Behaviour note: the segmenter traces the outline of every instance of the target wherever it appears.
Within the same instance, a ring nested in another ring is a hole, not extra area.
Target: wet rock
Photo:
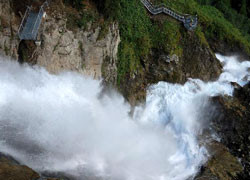
[[[249,173],[250,171],[250,166],[249,161],[250,163],[249,147],[250,141],[249,137],[250,131],[250,103],[249,105],[250,99],[250,83],[245,86],[237,89],[236,89],[234,93],[234,97],[216,97],[212,99],[217,108],[216,116],[212,120],[212,126],[214,130],[219,136],[221,139],[221,143],[225,145],[233,156],[241,160],[242,167],[244,167],[242,173],[240,173],[236,179],[241,180],[246,179],[250,179]]]
[[[10,1],[4,0],[6,1],[0,1],[0,54],[12,57],[15,59],[19,58],[18,57],[18,52],[17,54],[19,39],[18,41],[18,36],[15,34],[17,33],[20,19],[17,17],[16,17],[11,5],[11,1]]]
[[[231,84],[234,88],[235,89],[240,89],[242,87],[237,83],[235,82],[231,82]]]
[[[185,37],[186,39],[183,46],[183,55],[180,57],[175,54],[173,55],[166,55],[159,51],[154,51],[153,54],[152,60],[153,61],[149,60],[146,67],[148,68],[146,74],[146,78],[149,84],[157,83],[159,81],[166,81],[176,83],[184,83],[189,78],[198,78],[207,81],[216,79],[220,75],[222,66],[208,46],[201,44],[198,38],[194,34],[190,34]],[[168,70],[173,69],[173,72]]]
[[[118,46],[120,42],[119,28],[117,23],[110,23],[107,27],[106,33],[101,33],[101,27],[88,22],[88,28],[84,30],[78,27],[71,27],[67,26],[68,22],[74,20],[68,20],[71,15],[79,16],[79,12],[72,10],[72,8],[65,6],[61,0],[52,1],[48,9],[47,9],[38,33],[37,40],[42,43],[38,46],[36,46],[35,41],[20,41],[18,37],[18,29],[27,6],[32,4],[33,0],[16,1],[18,0],[12,0],[10,1],[0,1],[0,54],[7,56],[10,56],[22,63],[28,63],[32,65],[36,64],[45,67],[50,73],[58,73],[62,71],[74,71],[91,76],[96,79],[103,79],[111,84],[115,85],[117,76],[117,60]],[[39,5],[45,1],[39,0]]]
[[[215,141],[210,143],[206,146],[211,156],[206,164],[201,168],[201,173],[194,179],[197,180],[233,180],[237,178],[240,173],[242,173],[243,169],[242,165],[240,163],[237,158],[232,155],[224,145],[218,142]]]
[[[141,60],[142,68],[137,74],[136,77],[129,73],[126,74],[126,76],[120,84],[120,90],[126,99],[133,105],[139,103],[145,99],[146,95],[146,90],[149,85],[157,83],[160,81],[164,81],[174,83],[179,83],[183,84],[190,78],[197,78],[206,81],[213,80],[217,79],[222,71],[222,66],[213,53],[208,45],[202,44],[199,39],[196,35],[192,33],[188,35],[186,33],[182,36],[186,38],[183,41],[183,54],[179,56],[175,54],[168,54],[160,49],[153,49],[150,55],[143,60]]]
[[[117,70],[117,58],[118,48],[120,41],[119,28],[117,23],[111,23],[107,28],[107,32],[100,40],[101,27],[97,26],[93,27],[91,23],[88,24],[88,28],[84,30],[78,27],[71,28],[67,26],[69,20],[67,12],[67,6],[59,5],[52,3],[50,7],[59,7],[67,13],[56,12],[58,10],[51,8],[47,15],[46,20],[42,25],[39,32],[38,37],[41,41],[41,47],[39,50],[39,54],[37,58],[37,64],[46,68],[50,73],[58,73],[62,71],[72,71],[91,76],[96,79],[100,79],[103,78],[106,82],[110,82],[112,84],[116,84]],[[54,13],[61,14],[62,18],[56,20],[53,16]]]
[[[1,154],[0,155],[0,179],[3,180],[37,180],[40,178],[39,174],[28,167],[24,165],[20,165],[18,162],[11,157]]]
[[[45,180],[77,180],[76,178],[71,175],[68,174],[64,172],[58,172],[44,171],[43,173],[42,171],[42,176],[44,179]]]

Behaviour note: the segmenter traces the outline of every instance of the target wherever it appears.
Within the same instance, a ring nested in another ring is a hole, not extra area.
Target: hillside
[[[199,78],[203,80],[212,80],[217,78],[221,71],[221,67],[214,55],[215,52],[225,54],[233,52],[248,56],[250,53],[249,28],[249,10],[244,2],[240,3],[221,1],[200,1],[191,0],[187,1],[183,0],[174,1],[162,0],[155,0],[151,2],[156,5],[162,3],[168,7],[178,12],[187,13],[193,15],[197,14],[199,23],[197,28],[193,31],[188,31],[184,28],[183,24],[170,17],[163,15],[152,16],[147,11],[139,0],[107,0],[103,1],[93,0],[88,0],[84,1],[78,0],[57,0],[52,2],[47,13],[49,18],[42,28],[47,30],[40,33],[39,38],[46,43],[45,37],[50,37],[59,43],[53,45],[49,42],[47,48],[54,49],[50,56],[58,57],[55,52],[59,51],[60,55],[65,56],[65,60],[72,57],[71,54],[82,54],[85,62],[80,59],[73,63],[78,63],[82,67],[77,67],[78,71],[84,71],[90,74],[96,63],[100,64],[95,69],[98,78],[102,74],[107,76],[107,82],[112,84],[118,88],[132,104],[145,97],[146,87],[150,84],[163,80],[171,82],[176,82],[183,83],[189,78]],[[100,62],[91,62],[85,55],[90,49],[88,46],[89,42],[75,40],[74,46],[79,46],[80,51],[69,54],[69,51],[62,52],[57,48],[67,44],[60,45],[60,41],[63,41],[78,33],[96,31],[94,47],[107,42],[106,38],[110,35],[110,28],[115,22],[118,26],[119,38],[111,43],[118,50],[107,49],[108,52],[103,55],[99,54],[105,58]],[[12,54],[17,57],[17,52],[13,54],[12,45],[17,48],[26,47],[26,45],[19,46],[18,42],[12,43],[16,38],[17,28],[21,21],[20,15],[24,14],[26,6],[31,4],[32,1],[26,0],[21,2],[13,0],[10,5],[15,14],[10,31],[10,38],[11,42],[0,45],[5,54]],[[34,56],[32,60],[19,50],[21,61],[31,61],[36,64],[37,61],[46,66],[43,59],[39,56]],[[102,72],[102,63],[111,64],[107,62],[113,62],[114,67],[106,67],[106,69],[118,69],[110,74],[106,72]],[[0,30],[4,32],[5,28],[8,24],[7,17],[2,16]],[[51,30],[55,31],[57,28],[61,28],[59,34],[55,34],[51,37]],[[53,27],[53,22],[55,19],[60,22],[60,27]],[[47,67],[57,72],[58,67]],[[34,50],[31,45],[29,49],[31,55]],[[41,46],[42,49],[37,52],[44,51],[45,47]],[[67,64],[67,68],[76,69]],[[63,32],[69,32],[70,36],[66,37],[68,33]],[[62,61],[60,66],[65,66]],[[77,60],[79,56],[72,58]],[[108,79],[113,79],[111,83]]]
[[[57,107],[64,107],[67,113],[68,104],[72,103],[72,112],[81,114],[86,109],[86,117],[96,117],[106,113],[102,106],[108,109],[111,115],[116,110],[111,109],[119,102],[125,100],[122,105],[117,106],[117,116],[124,113],[126,118],[130,119],[134,111],[147,106],[147,92],[151,92],[151,86],[163,81],[170,93],[166,95],[160,84],[159,96],[152,96],[151,101],[160,99],[155,105],[160,102],[164,104],[157,109],[162,119],[174,118],[165,112],[167,102],[159,98],[171,99],[172,87],[184,87],[183,91],[188,89],[191,96],[197,92],[204,92],[193,99],[189,100],[196,100],[206,93],[206,88],[218,87],[206,85],[210,83],[216,83],[224,70],[225,63],[218,58],[216,53],[227,56],[238,55],[241,62],[250,59],[250,1],[246,0],[150,0],[154,6],[159,5],[167,7],[181,14],[198,15],[198,25],[195,29],[190,31],[185,28],[183,23],[165,14],[151,15],[139,0],[52,0],[46,10],[36,40],[20,40],[18,36],[18,31],[27,7],[31,5],[37,10],[46,0],[0,0],[0,59],[5,56],[14,60],[23,66],[16,66],[19,71],[25,74],[25,78],[29,79],[28,71],[33,72],[32,83],[37,76],[39,80],[34,89],[46,96],[47,85],[53,90],[59,87],[62,94],[53,91],[55,96],[47,96],[52,100],[56,97],[65,101],[62,106],[59,102]],[[235,81],[229,85],[218,82],[236,89],[232,97],[223,94],[224,92],[205,97],[208,103],[192,104],[203,113],[205,120],[210,119],[206,127],[198,137],[199,143],[203,141],[211,156],[207,157],[208,161],[201,166],[197,175],[191,178],[198,180],[249,180],[250,162],[249,145],[250,141],[249,132],[249,82],[242,88]],[[11,180],[76,180],[64,171],[52,172],[33,170],[7,155],[0,150],[0,179]],[[123,96],[117,101],[113,101],[112,97],[108,97],[108,104],[98,101],[103,98],[107,98],[102,93],[113,94],[113,89]],[[102,113],[89,115],[88,108],[96,110],[92,103],[98,102]],[[104,88],[83,93],[77,89],[86,90],[90,86],[83,84],[92,80],[96,82],[91,84],[91,88]],[[178,108],[184,108],[173,104],[174,112],[178,115],[187,113],[185,108],[178,112]],[[50,111],[45,100],[35,93],[46,111]],[[55,108],[52,113],[64,119],[64,113]],[[15,85],[22,76],[15,77],[15,73],[10,73],[6,77],[12,76]],[[80,130],[72,135],[83,134],[76,121],[73,127]],[[81,101],[77,105],[79,98],[91,103],[80,107]],[[221,139],[210,141],[213,134],[218,134]],[[181,120],[177,127],[175,132],[184,127]],[[74,96],[74,101],[67,100],[71,91]],[[191,116],[197,112],[188,111],[187,115]],[[26,147],[33,149],[31,140]],[[71,81],[76,73],[77,78],[71,85]],[[146,108],[145,114],[155,111]],[[64,84],[69,89],[64,95]],[[24,89],[25,93],[33,95],[31,91]],[[47,80],[40,84],[40,78]],[[173,94],[181,98],[183,94]],[[90,76],[91,80],[81,79]],[[240,68],[249,73],[249,69],[242,68]],[[245,77],[246,82],[249,77],[248,73]],[[33,109],[33,104],[26,109]],[[121,125],[115,121],[119,129]],[[44,67],[47,71],[43,70],[38,67]],[[59,132],[64,130],[56,127]],[[195,79],[191,84],[189,79]],[[75,82],[77,88],[72,88]],[[0,130],[5,127],[0,125]],[[105,138],[106,132],[102,131]],[[107,120],[111,119],[107,114]],[[56,134],[52,129],[52,135]],[[97,84],[100,79],[101,85]],[[53,103],[49,105],[54,108]],[[27,71],[22,69],[27,67]],[[62,148],[66,144],[62,143]],[[74,154],[70,150],[69,154]]]
[[[121,90],[126,89],[123,85],[133,81],[134,74],[138,77],[147,77],[148,82],[144,84],[153,83],[163,79],[172,82],[184,82],[188,77],[199,78],[206,80],[216,78],[218,74],[218,66],[213,58],[212,52],[218,52],[224,54],[231,52],[236,52],[247,55],[250,55],[249,26],[249,10],[244,2],[237,2],[227,3],[230,1],[199,1],[191,0],[187,1],[183,0],[174,1],[162,0],[155,0],[151,2],[156,5],[161,3],[179,12],[196,15],[197,13],[199,20],[199,24],[197,28],[194,32],[187,32],[183,25],[170,17],[163,15],[153,16],[149,14],[139,1],[135,0],[128,1],[122,0],[108,1],[100,1],[96,0],[95,2],[99,11],[107,21],[118,21],[121,38],[121,42],[119,46],[118,59],[118,86]],[[167,69],[174,69],[174,71],[163,75],[164,78],[159,77],[163,69],[155,70],[162,62],[161,57],[174,56],[179,58],[182,65],[168,65]],[[199,55],[204,58],[204,54],[208,54],[210,60],[204,59],[204,62],[200,62]],[[202,50],[194,51],[196,47],[201,47]],[[195,67],[199,67],[199,72],[195,72]],[[77,6],[77,1],[70,1]],[[182,75],[184,71],[188,75]],[[135,85],[131,85],[130,90]],[[124,92],[126,95],[130,92]]]

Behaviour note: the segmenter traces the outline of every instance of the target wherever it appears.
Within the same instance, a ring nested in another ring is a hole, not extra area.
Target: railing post
[[[174,18],[184,23],[184,25],[187,29],[191,29],[185,25],[187,25],[186,18],[186,17],[190,17],[190,15],[186,14],[179,13],[178,11],[174,11],[169,8],[164,7],[164,4],[156,5],[158,6],[153,6],[153,4],[148,0],[141,0],[142,3],[151,14],[155,15],[160,13],[164,13],[169,15]],[[195,23],[191,25],[193,26],[190,28],[194,29],[197,25],[197,23],[198,21],[196,16]]]
[[[23,24],[25,19],[26,19],[26,17],[30,10],[30,8],[28,5],[22,20],[21,23],[20,28],[19,26],[18,33],[20,39],[20,33],[23,28]]]
[[[36,28],[38,21],[39,19],[40,21],[41,13],[43,13],[43,6],[41,6],[37,17],[34,25],[32,31],[31,35],[32,33],[32,39],[33,38],[34,38],[36,37],[33,37],[34,35],[34,31],[37,27]]]
[[[22,20],[20,26],[18,30],[18,35],[21,40],[24,39],[30,39],[35,40],[37,35],[37,33],[39,29],[40,23],[41,23],[44,11],[44,8],[48,7],[50,2],[50,0],[46,0],[40,8],[38,14],[36,13],[35,15],[38,17],[33,17],[36,19],[31,19],[32,22],[28,22],[28,17],[30,16],[30,12],[32,8],[32,6],[28,6],[26,10]],[[30,28],[28,32],[23,32],[23,31],[26,27],[27,24]]]

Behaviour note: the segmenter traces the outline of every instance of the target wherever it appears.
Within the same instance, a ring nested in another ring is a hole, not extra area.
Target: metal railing
[[[28,7],[27,8],[18,31],[18,35],[21,40],[25,39],[26,40],[36,40],[39,28],[45,11],[44,9],[49,6],[50,0],[46,0],[40,8],[38,13],[35,13],[30,10],[32,10],[32,6]],[[34,23],[30,20],[32,22],[28,22],[30,16],[35,14],[36,18]],[[23,31],[25,27],[26,26],[32,26],[32,30],[31,28],[30,32],[25,32]]]
[[[34,25],[31,33],[33,36],[35,29],[36,31],[39,27],[36,26],[40,26],[41,20],[43,16],[44,12],[43,7],[42,5],[41,7],[38,14]]]
[[[21,24],[18,30],[18,34],[19,36],[24,27],[24,25],[26,22],[24,21],[26,21],[28,16],[31,9],[32,8],[28,6],[26,10],[22,20],[21,23]],[[20,36],[19,37],[20,39]]]
[[[183,22],[184,26],[189,30],[191,30],[195,29],[198,23],[198,19],[197,16],[194,17],[188,14],[182,14],[169,8],[165,7],[165,5],[164,4],[160,4],[155,6],[148,0],[141,0],[142,3],[151,14],[156,15],[162,13],[166,14],[178,20],[179,21]]]

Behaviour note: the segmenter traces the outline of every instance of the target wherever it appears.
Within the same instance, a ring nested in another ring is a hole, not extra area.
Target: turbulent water
[[[200,166],[206,159],[206,150],[197,142],[197,137],[207,123],[208,114],[204,113],[207,106],[209,97],[221,94],[232,95],[233,88],[229,82],[233,81],[243,85],[250,80],[249,73],[250,62],[238,62],[236,57],[225,57],[216,55],[224,65],[224,72],[216,82],[205,83],[200,80],[191,79],[184,85],[173,84],[161,82],[149,88],[145,105],[136,107],[133,117],[129,116],[130,107],[118,93],[114,92],[104,95],[99,81],[73,73],[64,73],[57,75],[51,75],[43,69],[38,67],[20,66],[16,62],[4,60],[4,58],[0,58],[0,151],[10,154],[23,163],[41,172],[46,171],[62,171],[72,175],[81,180],[90,177],[105,179],[138,180],[184,180],[194,176]]]

